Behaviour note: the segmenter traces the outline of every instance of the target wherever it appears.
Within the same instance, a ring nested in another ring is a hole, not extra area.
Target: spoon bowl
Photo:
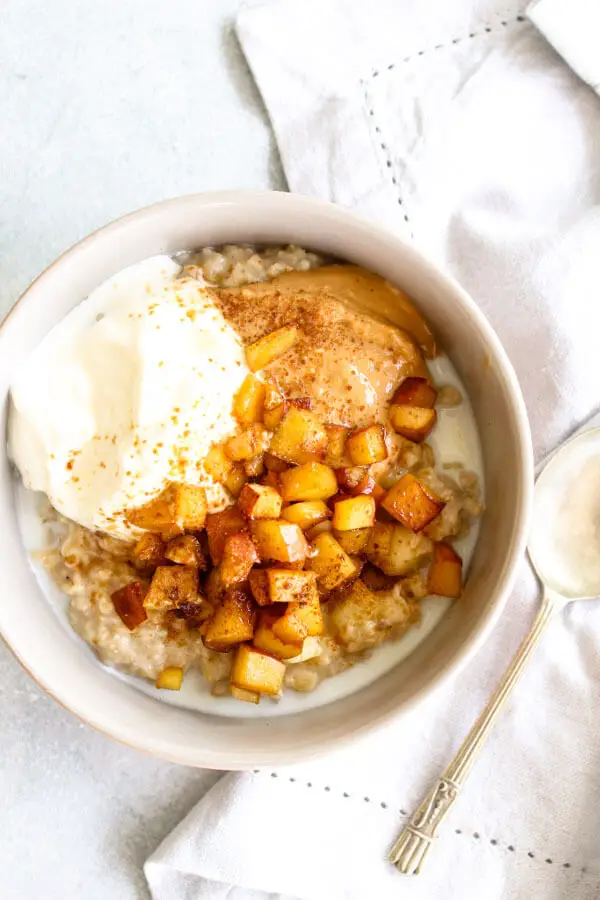
[[[568,602],[578,599],[590,599],[600,596],[600,428],[593,428],[572,438],[556,451],[538,477],[535,487],[528,550],[529,557],[540,580],[547,590]]]

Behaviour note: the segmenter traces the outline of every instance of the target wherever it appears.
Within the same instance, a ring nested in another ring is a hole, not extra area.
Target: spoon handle
[[[404,874],[418,874],[434,839],[436,830],[451,808],[476,756],[483,745],[499,712],[519,678],[526,663],[533,653],[546,626],[554,614],[564,605],[545,590],[540,607],[529,632],[521,644],[504,676],[489,702],[475,723],[455,756],[430,792],[423,801],[401,833],[389,854],[389,860]]]

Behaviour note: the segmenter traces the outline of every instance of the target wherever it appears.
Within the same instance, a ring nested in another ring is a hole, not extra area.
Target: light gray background
[[[0,0],[0,320],[34,277],[67,247],[113,218],[154,201],[189,192],[234,187],[285,187],[267,118],[230,26],[241,0]],[[219,776],[157,762],[114,744],[76,721],[37,688],[0,643],[0,897],[4,900],[116,900],[148,897],[141,865],[161,840]]]

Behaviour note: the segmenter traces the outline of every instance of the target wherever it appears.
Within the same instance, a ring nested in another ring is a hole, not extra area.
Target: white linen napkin
[[[600,396],[600,102],[525,18],[522,5],[494,0],[369,0],[285,0],[240,14],[237,31],[270,114],[291,189],[352,206],[408,234],[454,274],[486,312],[513,360],[526,397],[539,460],[597,408]],[[529,626],[539,596],[535,580],[524,561],[520,580],[492,637],[465,673],[408,717],[333,757],[291,769],[226,775],[146,862],[145,872],[155,900],[301,898],[305,900],[387,900],[406,898],[555,900],[569,896],[587,900],[600,897],[600,804],[600,707],[599,682],[600,604],[578,603],[552,625],[478,761],[420,877],[401,877],[384,858],[405,820],[457,749]]]

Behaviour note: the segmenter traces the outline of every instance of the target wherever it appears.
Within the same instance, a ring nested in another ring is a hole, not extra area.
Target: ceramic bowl
[[[467,388],[478,425],[484,460],[487,506],[463,598],[411,655],[366,688],[328,705],[278,717],[237,718],[199,713],[162,703],[111,675],[61,623],[40,589],[32,571],[17,522],[14,479],[3,440],[0,449],[0,528],[3,544],[0,560],[0,633],[29,674],[59,702],[79,718],[114,739],[167,760],[193,766],[233,769],[289,764],[318,755],[416,707],[434,687],[458,672],[483,642],[501,614],[523,551],[532,491],[532,449],[526,413],[516,376],[493,330],[475,304],[460,286],[414,248],[393,233],[343,208],[294,194],[237,191],[186,196],[148,207],[107,225],[63,254],[26,291],[0,329],[0,396],[2,400],[2,434],[6,434],[7,399],[13,371],[54,325],[104,279],[132,263],[155,254],[219,243],[294,243],[365,266],[401,286],[412,296],[431,324]]]

